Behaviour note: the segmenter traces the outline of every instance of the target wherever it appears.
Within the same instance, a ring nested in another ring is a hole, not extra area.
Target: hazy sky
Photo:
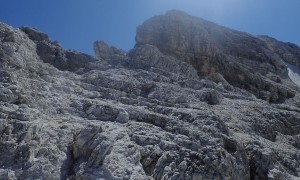
[[[256,35],[268,35],[283,41],[288,41],[300,45],[300,0],[1,0],[0,21],[4,22],[15,27],[24,25],[37,28],[50,36],[52,40],[57,40],[66,48],[73,49],[93,55],[92,45],[95,40],[103,40],[109,44],[127,50],[131,49],[135,43],[134,39],[137,26],[147,19],[155,15],[163,14],[166,10],[175,9],[182,10],[192,15],[197,16],[234,29],[247,32]]]

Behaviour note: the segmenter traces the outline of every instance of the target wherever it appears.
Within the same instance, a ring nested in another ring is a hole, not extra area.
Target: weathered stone
[[[15,177],[15,172],[11,170],[5,169],[0,169],[0,179],[7,180],[17,180],[16,175]]]
[[[295,93],[290,89],[285,89],[284,96],[280,92],[274,91],[269,87],[271,86],[277,89],[281,86],[276,83],[271,83],[267,81],[265,75],[269,72],[275,73],[279,77],[286,78],[288,72],[284,62],[286,58],[283,58],[263,40],[249,34],[236,31],[223,27],[196,17],[191,16],[179,11],[169,11],[164,15],[156,16],[148,20],[141,25],[137,29],[136,41],[138,46],[149,44],[157,47],[162,53],[176,57],[181,60],[190,64],[195,68],[201,77],[210,76],[212,74],[219,73],[231,84],[247,90],[253,93],[258,97],[273,102],[282,102],[284,99],[293,97]],[[297,47],[285,45],[289,47],[289,51],[293,51],[297,55]],[[270,93],[270,98],[260,95],[262,91],[266,91]],[[289,61],[296,65],[295,58]]]
[[[27,34],[30,39],[34,41],[50,41],[50,40],[47,34],[43,33],[36,29],[28,27],[21,27],[20,29]]]
[[[51,64],[57,68],[61,70],[76,71],[87,66],[89,62],[90,63],[97,61],[97,60],[89,55],[82,53],[77,52],[63,49],[60,45],[56,42],[51,41],[47,35],[43,33],[38,31],[38,30],[26,27],[22,27],[21,30],[27,34],[30,39],[36,43],[37,47],[37,53],[41,58],[44,62]]]
[[[116,119],[117,122],[123,123],[127,123],[129,120],[129,116],[128,112],[124,110],[120,110],[118,115]]]
[[[157,30],[152,20],[146,21],[154,28],[148,29],[144,25],[138,29],[138,45],[127,54],[112,47],[95,48],[97,59],[84,54],[64,49],[57,43],[50,40],[47,35],[30,28],[15,29],[0,22],[0,65],[0,179],[156,179],[228,179],[239,180],[262,179],[299,179],[300,175],[300,103],[299,89],[288,78],[279,61],[290,53],[294,57],[286,61],[296,66],[298,62],[297,55],[299,48],[294,45],[252,36],[248,34],[238,32],[177,12],[170,12],[165,16],[159,16],[155,18],[162,29]],[[141,43],[145,41],[154,42],[156,46]],[[270,47],[278,50],[279,55],[272,51]],[[173,21],[178,22],[174,31]],[[184,36],[179,36],[176,32],[181,33],[181,29]],[[161,21],[170,23],[160,25]],[[164,35],[158,38],[156,33]],[[266,101],[278,103],[272,105]],[[266,100],[257,99],[254,95]]]
[[[149,69],[149,68],[154,67],[160,69],[164,71],[173,73],[181,75],[190,78],[198,78],[197,73],[195,69],[190,65],[186,63],[180,61],[173,57],[162,54],[156,47],[149,45],[142,45],[144,46],[137,47],[132,50],[128,55],[132,58],[129,62],[130,65],[136,68]]]
[[[95,41],[93,47],[94,47],[94,51],[96,55],[96,58],[100,59],[109,60],[110,60],[119,56],[119,57],[126,56],[126,52],[122,50],[115,47],[109,47],[109,45],[102,41]]]

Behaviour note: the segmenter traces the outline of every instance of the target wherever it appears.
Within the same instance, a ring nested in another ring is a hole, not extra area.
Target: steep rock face
[[[129,65],[134,67],[135,68],[147,69],[151,68],[155,68],[160,69],[165,72],[169,72],[177,75],[178,76],[183,76],[194,79],[198,77],[197,72],[192,66],[187,63],[180,61],[173,57],[162,54],[156,47],[149,45],[143,45],[132,50],[129,55],[131,59],[128,61]]]
[[[97,60],[96,59],[86,54],[68,50],[63,49],[60,45],[56,42],[51,41],[47,35],[36,30],[28,27],[21,27],[20,29],[27,34],[30,39],[35,42],[37,47],[36,49],[37,53],[41,58],[44,62],[51,64],[57,68],[61,70],[76,71],[87,66],[88,63],[94,62]]]
[[[144,44],[150,44],[156,46],[163,53],[177,57],[180,60],[187,62],[195,67],[201,77],[216,73],[220,73],[231,84],[242,88],[248,90],[253,93],[258,97],[273,102],[280,102],[287,98],[294,97],[294,92],[290,89],[282,86],[277,82],[271,82],[269,76],[276,76],[279,78],[287,79],[287,69],[282,55],[276,53],[265,41],[246,33],[235,31],[195,17],[190,16],[182,12],[176,11],[169,11],[164,15],[156,16],[148,20],[138,27],[136,38],[137,46]],[[289,61],[298,64],[299,59],[295,58]],[[278,90],[273,91],[274,88]]]
[[[111,59],[116,58],[115,56],[123,57],[126,56],[126,52],[122,50],[112,46],[111,48],[107,43],[106,43],[102,41],[95,41],[93,45],[94,51],[96,55],[97,58],[100,59],[108,60]]]
[[[273,38],[266,36],[259,36],[260,39],[266,42],[266,43],[272,51],[281,57],[284,61],[288,63],[297,66],[299,69],[300,67],[300,60],[299,62],[300,56],[300,48],[295,44],[291,43],[287,43],[281,42]]]
[[[50,40],[47,35],[32,29],[15,29],[0,22],[0,175],[0,179],[85,179],[89,180],[100,179],[157,179],[186,179],[190,180],[207,179],[231,179],[235,180],[264,179],[300,179],[300,98],[297,90],[294,96],[279,104],[271,104],[255,97],[252,93],[231,85],[220,73],[213,73],[203,79],[197,76],[197,72],[188,62],[183,62],[177,57],[173,57],[152,45],[138,45],[126,55],[120,56],[111,52],[109,58],[105,58],[106,52],[96,50],[97,58],[76,53],[70,59],[66,54],[70,52]],[[53,49],[63,54],[53,57]],[[261,75],[266,78],[273,78],[276,82],[276,77]],[[279,81],[273,85],[278,88]],[[41,51],[45,46],[47,50]]]

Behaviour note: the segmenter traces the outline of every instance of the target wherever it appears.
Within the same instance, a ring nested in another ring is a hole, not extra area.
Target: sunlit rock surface
[[[296,66],[289,64],[287,64],[288,70],[288,74],[290,79],[296,84],[300,87],[300,69]]]
[[[28,28],[15,29],[0,22],[0,179],[82,179],[86,180],[103,179],[174,179],[231,179],[235,180],[270,179],[300,179],[300,108],[299,87],[289,77],[286,62],[299,67],[299,58],[295,55],[288,60],[283,59],[292,52],[298,52],[299,48],[282,42],[255,37],[251,35],[227,29],[177,11],[171,11],[165,15],[153,17],[138,28],[137,37],[137,44],[129,53],[110,46],[99,40],[94,45],[96,58],[82,53],[63,49],[57,42],[53,42],[48,36],[34,29]],[[273,49],[281,49],[280,54]]]

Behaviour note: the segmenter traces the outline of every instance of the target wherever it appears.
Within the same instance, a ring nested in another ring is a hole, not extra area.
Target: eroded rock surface
[[[86,67],[88,63],[91,63],[96,61],[96,59],[86,54],[81,53],[74,51],[69,50],[65,50],[58,42],[52,41],[51,41],[47,35],[36,30],[28,27],[21,27],[20,29],[27,34],[30,39],[35,42],[36,46],[36,51],[39,56],[43,61],[52,65],[60,70],[76,71],[81,68],[82,68]]]
[[[265,42],[269,39],[263,37],[259,38],[249,34],[240,32],[226,28],[205,20],[191,16],[179,11],[171,10],[164,15],[156,16],[148,20],[141,25],[137,29],[136,41],[138,46],[148,44],[156,46],[162,53],[174,56],[181,60],[194,66],[201,77],[208,76],[215,73],[219,73],[231,84],[247,90],[251,92],[259,98],[272,102],[280,102],[287,98],[293,97],[295,93],[289,88],[280,83],[270,80],[268,75],[275,75],[280,78],[284,79],[288,79],[286,66],[284,62],[291,62],[298,65],[299,56],[295,55],[299,49],[296,45],[286,44],[283,49],[279,42],[273,44]],[[289,58],[286,57],[292,51],[294,55]],[[283,51],[277,51],[280,47]]]
[[[158,179],[189,179],[193,180],[216,179],[250,180],[255,179],[300,179],[300,104],[299,91],[293,87],[289,79],[284,79],[286,71],[281,62],[281,58],[268,49],[264,51],[270,53],[270,61],[261,60],[253,53],[253,59],[246,59],[251,53],[243,47],[251,47],[250,42],[260,45],[261,49],[265,49],[265,41],[256,39],[250,35],[246,45],[240,45],[236,39],[223,39],[219,46],[213,47],[218,43],[208,46],[219,50],[210,51],[194,48],[209,59],[207,67],[203,61],[196,66],[191,54],[177,54],[173,52],[174,48],[182,49],[181,53],[187,50],[183,43],[179,48],[177,44],[166,40],[165,49],[159,44],[146,45],[141,42],[155,42],[155,35],[141,35],[141,29],[146,30],[146,26],[139,29],[137,38],[146,37],[151,39],[138,39],[138,45],[127,54],[114,51],[102,42],[102,50],[96,49],[97,59],[81,53],[65,50],[58,44],[51,41],[47,35],[30,28],[15,29],[0,22],[0,179],[68,179],[72,180],[117,179],[145,180]],[[208,28],[204,22],[197,26],[210,29],[208,32],[222,36],[223,30],[213,29],[219,27],[211,23]],[[180,19],[188,15],[177,15],[158,16],[153,19]],[[281,99],[281,103],[271,104],[267,101],[257,98],[257,92],[265,94],[267,100],[274,101]],[[160,29],[162,33],[170,34],[174,40],[184,37],[173,33],[170,27],[170,32]],[[195,38],[194,47],[210,41]],[[249,67],[237,60],[237,53],[249,63]],[[236,71],[245,73],[239,76],[245,80],[234,83],[233,79],[239,77]],[[238,44],[233,49],[221,43],[232,44],[231,40]],[[224,32],[245,36],[245,34],[230,30]],[[251,68],[258,66],[263,70],[256,73]],[[240,50],[241,52],[234,51],[229,57],[225,55],[231,50]],[[275,64],[271,55],[278,58]],[[150,32],[157,32],[154,25]],[[192,22],[203,21],[193,18]],[[209,73],[203,72],[216,67]],[[260,83],[268,89],[260,88]],[[253,89],[243,87],[247,85]],[[249,81],[248,77],[255,78]]]
[[[126,52],[122,50],[112,46],[111,47],[106,43],[102,41],[95,41],[93,45],[94,51],[98,59],[108,60],[113,59],[119,56],[119,57],[123,57],[126,56]]]

